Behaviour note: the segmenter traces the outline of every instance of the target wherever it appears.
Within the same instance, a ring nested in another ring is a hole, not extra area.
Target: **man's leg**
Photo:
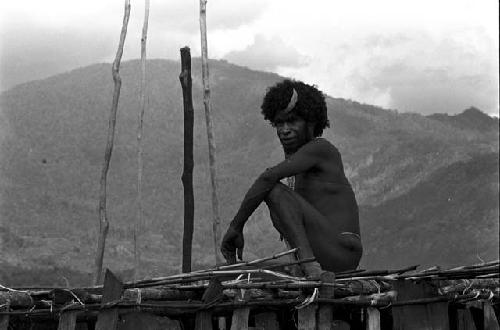
[[[339,232],[335,222],[326,218],[301,196],[281,183],[277,184],[269,194],[265,201],[269,208],[274,226],[286,239],[291,246],[299,248],[298,258],[303,259],[315,257],[318,263],[303,264],[303,268],[307,275],[315,277],[321,272],[321,268],[325,270],[337,272],[356,268],[362,253],[362,246],[358,237]]]
[[[292,248],[299,248],[297,255],[299,259],[306,259],[315,257],[305,230],[304,219],[304,213],[299,202],[295,199],[297,194],[283,184],[277,184],[268,195],[265,201],[270,211],[271,219],[274,226],[286,240]],[[321,265],[317,262],[311,262],[300,265],[307,277],[319,277],[322,272]]]

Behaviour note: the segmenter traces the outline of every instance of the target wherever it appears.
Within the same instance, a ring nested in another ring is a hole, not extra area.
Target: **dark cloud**
[[[23,82],[40,79],[75,68],[107,59],[116,51],[117,37],[109,33],[89,29],[85,31],[69,29],[52,29],[35,26],[10,25],[12,26],[3,28],[0,37],[2,48],[0,55],[0,90],[4,90]]]
[[[283,40],[277,37],[267,38],[262,35],[257,35],[253,43],[243,50],[230,52],[224,58],[229,61],[236,64],[246,66],[253,69],[271,71],[275,70],[279,67],[299,67],[307,64],[307,58],[301,54],[294,48],[284,43]]]

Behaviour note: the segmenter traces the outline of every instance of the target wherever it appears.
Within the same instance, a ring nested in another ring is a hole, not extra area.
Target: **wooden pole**
[[[104,162],[101,174],[100,184],[99,207],[98,205],[100,224],[97,251],[95,260],[94,279],[93,278],[94,285],[100,284],[106,237],[109,229],[109,223],[106,211],[106,199],[107,177],[114,141],[114,136],[116,121],[116,116],[121,86],[121,79],[119,75],[119,70],[127,29],[130,13],[130,0],[125,0],[125,5],[123,23],[117,53],[112,68],[112,74],[114,82],[114,88],[111,111],[110,111],[107,141],[105,152]]]
[[[140,99],[140,109],[138,117],[137,140],[137,156],[138,166],[137,189],[137,217],[134,230],[134,282],[138,279],[140,268],[140,250],[139,243],[143,228],[142,209],[143,209],[142,202],[142,182],[143,160],[142,154],[143,154],[142,140],[143,130],[143,120],[146,104],[146,48],[150,0],[145,0],[145,5],[144,18],[141,41],[141,76]]]
[[[184,116],[184,164],[182,176],[182,181],[184,189],[184,222],[183,245],[182,272],[185,273],[191,272],[192,241],[194,226],[194,203],[193,180],[193,170],[194,166],[193,145],[194,112],[193,108],[192,95],[191,56],[189,47],[180,48],[181,58],[181,72],[179,78],[182,88],[183,94]]]
[[[220,221],[218,200],[217,191],[217,180],[215,164],[216,164],[216,149],[211,118],[209,77],[208,62],[208,51],[206,25],[206,0],[200,0],[200,24],[201,40],[202,62],[202,75],[204,92],[204,96],[203,100],[204,104],[208,142],[209,160],[210,173],[212,193],[213,236],[214,242],[214,251],[216,264],[220,264],[222,261],[219,251],[220,241]]]

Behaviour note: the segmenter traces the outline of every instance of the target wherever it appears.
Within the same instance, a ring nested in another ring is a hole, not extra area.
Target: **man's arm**
[[[283,161],[277,165],[266,170],[260,175],[247,192],[236,215],[230,225],[239,230],[243,229],[244,225],[250,216],[262,202],[268,194],[281,179],[302,173],[319,164],[324,156],[325,151],[323,146],[316,140],[313,140],[301,148],[287,160]]]
[[[242,251],[244,243],[242,231],[245,224],[249,217],[262,202],[277,183],[283,178],[302,173],[319,164],[325,156],[326,149],[323,143],[318,140],[313,140],[302,147],[288,159],[275,166],[268,169],[260,175],[245,195],[244,199],[236,215],[232,221],[222,241],[221,250],[225,258],[230,262],[236,262],[236,251],[238,248],[238,255],[241,260]]]

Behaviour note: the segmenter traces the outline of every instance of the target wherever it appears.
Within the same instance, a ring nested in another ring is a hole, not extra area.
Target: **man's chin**
[[[283,149],[285,153],[285,154],[289,154],[293,153],[298,149],[296,148],[295,147],[295,146],[288,145],[282,144]]]

